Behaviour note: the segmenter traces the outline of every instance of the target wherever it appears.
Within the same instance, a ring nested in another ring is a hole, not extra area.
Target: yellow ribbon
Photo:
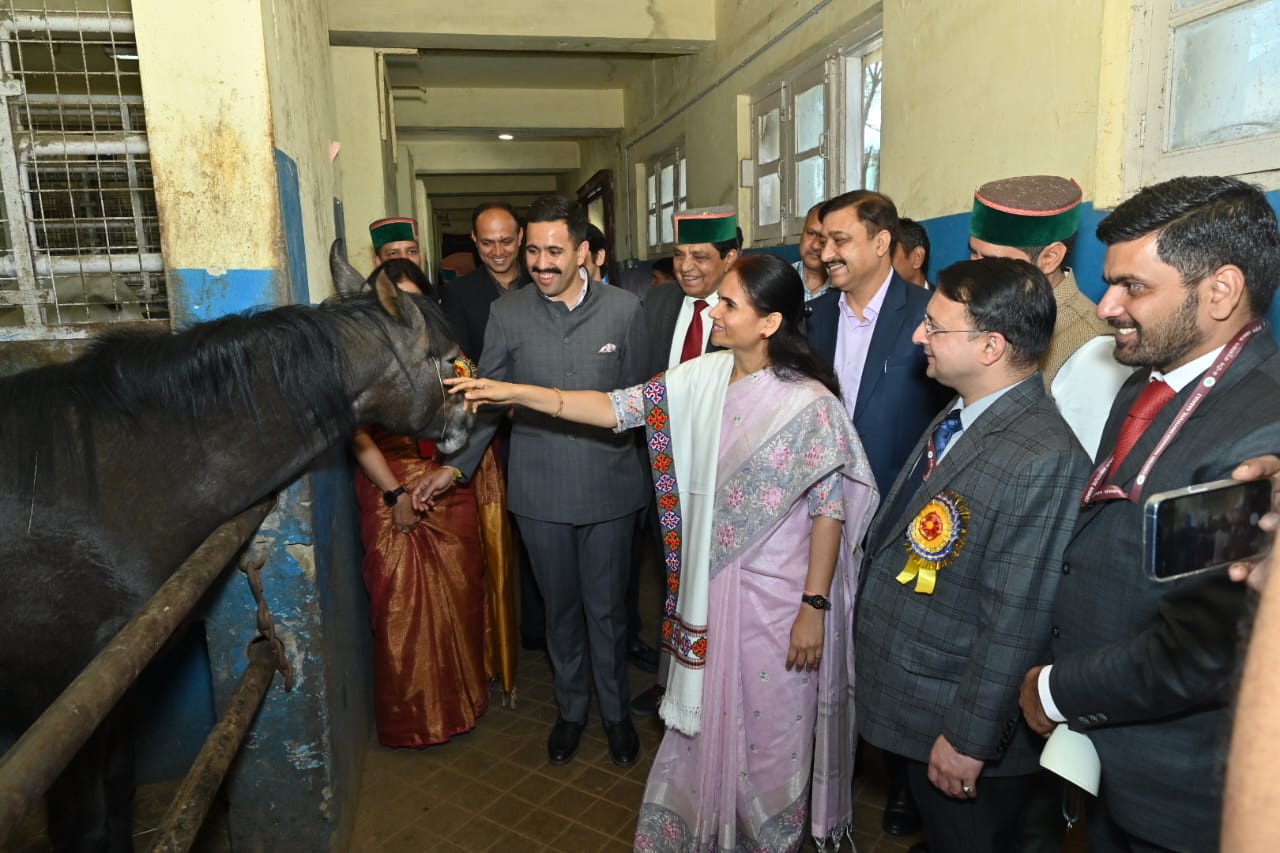
[[[908,554],[907,565],[895,580],[904,585],[916,580],[914,591],[921,594],[934,594],[938,571],[951,565],[963,548],[970,513],[963,498],[952,490],[945,490],[928,501],[905,530],[905,543]]]
[[[906,567],[896,578],[899,583],[905,585],[916,579],[916,584],[913,591],[924,594],[933,594],[936,582],[937,570],[933,564],[912,556],[908,561]]]

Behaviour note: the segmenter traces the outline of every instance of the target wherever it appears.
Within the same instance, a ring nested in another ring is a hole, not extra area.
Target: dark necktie
[[[1149,382],[1135,401],[1122,426],[1117,441],[1110,470],[1112,478],[1136,443],[1162,408],[1176,395],[1174,391],[1163,379]]]
[[[683,363],[702,354],[703,346],[703,322],[702,313],[708,304],[706,300],[700,299],[694,301],[694,313],[686,333],[681,352],[680,362]]]
[[[888,518],[895,521],[899,519],[935,467],[937,458],[955,436],[962,428],[959,409],[954,409],[936,426],[930,436],[926,453],[923,458],[917,458],[912,467],[907,481],[899,492],[891,508]]]
[[[962,430],[962,425],[959,409],[953,409],[944,419],[937,424],[930,438],[927,458],[928,462],[923,479],[927,480],[937,465],[944,451],[954,436]]]

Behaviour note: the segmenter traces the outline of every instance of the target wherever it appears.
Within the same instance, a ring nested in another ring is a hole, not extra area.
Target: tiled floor
[[[541,653],[522,652],[518,680],[519,698],[515,709],[492,706],[474,731],[443,745],[419,751],[374,747],[367,757],[352,849],[356,853],[402,853],[469,851],[565,851],[629,851],[648,768],[663,733],[657,720],[637,720],[642,746],[641,760],[630,769],[618,769],[610,761],[603,731],[597,720],[587,727],[576,759],[560,768],[547,763],[545,740],[556,717],[549,664]],[[901,839],[882,834],[879,827],[883,802],[882,781],[874,775],[855,784],[856,811],[854,835],[858,853],[902,853],[920,837]],[[637,692],[647,687],[652,677],[632,669],[632,689]]]
[[[619,769],[609,761],[604,733],[597,721],[587,727],[577,758],[567,766],[555,767],[547,763],[545,741],[556,716],[549,664],[542,653],[522,652],[518,679],[519,701],[513,710],[494,703],[475,730],[447,744],[423,750],[389,749],[374,744],[366,758],[351,853],[452,853],[456,851],[511,851],[515,853],[592,853],[630,850],[636,816],[649,766],[662,735],[661,724],[653,719],[636,721],[642,744],[641,760],[630,769]],[[884,795],[878,760],[869,760],[866,774],[855,782],[854,840],[858,853],[903,853],[923,836],[896,838],[882,833],[880,824]],[[147,848],[154,828],[176,790],[177,782],[141,788],[136,806],[137,849]],[[37,809],[2,848],[7,853],[45,853],[50,849],[43,833],[42,809]],[[195,849],[200,853],[228,853],[225,813],[216,808]],[[652,677],[632,668],[632,690],[646,689]],[[1077,829],[1065,850],[1083,852],[1082,831]]]

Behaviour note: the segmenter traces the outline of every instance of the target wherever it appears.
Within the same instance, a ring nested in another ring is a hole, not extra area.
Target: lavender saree
[[[641,851],[797,850],[808,828],[821,846],[848,833],[852,815],[850,785],[855,741],[852,696],[851,624],[861,541],[878,500],[869,466],[841,402],[813,380],[786,381],[770,368],[728,385],[730,355],[717,353],[691,361],[644,385],[613,394],[620,429],[646,424],[667,551],[668,583],[664,648],[674,659],[663,714],[669,725],[648,779],[634,844]],[[843,540],[830,595],[822,666],[815,672],[787,671],[784,666],[807,572],[811,518],[819,514],[844,520]],[[710,468],[712,485],[702,501],[697,484]],[[705,609],[686,606],[704,594]]]

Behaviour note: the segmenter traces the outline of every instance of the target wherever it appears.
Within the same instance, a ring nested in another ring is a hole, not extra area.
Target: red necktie
[[[694,301],[694,313],[686,334],[682,347],[680,362],[683,363],[702,354],[703,349],[702,322],[702,312],[708,306],[706,300],[700,299]]]
[[[1134,403],[1123,424],[1117,441],[1110,470],[1113,476],[1119,469],[1125,458],[1159,412],[1175,395],[1174,389],[1162,380],[1149,381]]]

